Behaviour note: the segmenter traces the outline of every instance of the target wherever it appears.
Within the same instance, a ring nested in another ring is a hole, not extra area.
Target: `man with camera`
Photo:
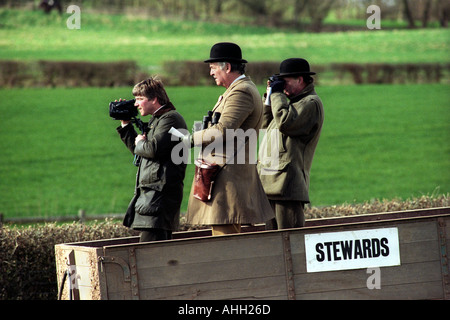
[[[130,151],[139,158],[134,196],[129,205],[124,220],[124,226],[140,231],[140,242],[148,241],[165,240],[172,238],[172,231],[178,230],[181,201],[183,196],[183,180],[185,176],[186,163],[175,164],[171,158],[172,150],[180,141],[173,141],[172,136],[169,131],[172,127],[187,130],[187,126],[184,119],[175,109],[169,99],[161,81],[154,78],[150,78],[136,84],[132,92],[135,97],[135,105],[141,116],[152,115],[148,125],[143,126],[141,134],[137,133],[131,123],[132,119],[128,117],[120,117],[121,125],[116,129],[122,140]],[[126,111],[120,109],[118,113]]]
[[[243,224],[251,224],[262,223],[272,218],[274,215],[259,179],[255,162],[251,163],[249,157],[251,152],[256,153],[256,136],[262,122],[263,107],[260,95],[255,85],[244,73],[246,60],[242,59],[242,53],[240,47],[233,43],[222,42],[212,46],[209,59],[204,61],[210,65],[210,73],[218,86],[224,86],[226,90],[207,117],[211,119],[211,123],[202,130],[194,132],[192,136],[193,145],[202,147],[201,160],[210,161],[210,165],[204,164],[204,168],[196,167],[196,173],[190,195],[187,216],[187,223],[194,225],[211,225],[213,235],[239,233]],[[199,178],[202,169],[209,167],[221,166],[210,188],[203,188],[205,193],[209,193],[207,197],[196,196],[196,190],[197,182],[206,180],[210,181],[211,177],[203,176]],[[244,137],[245,133],[254,134],[255,142],[252,146],[249,137]],[[237,140],[242,142],[233,144]]]
[[[310,71],[309,63],[305,59],[297,58],[292,58],[283,61],[280,65],[280,73],[271,77],[268,83],[268,89],[264,112],[264,119],[262,127],[267,130],[260,147],[258,170],[260,178],[275,214],[275,218],[266,223],[266,229],[284,229],[304,226],[305,221],[304,212],[304,204],[310,202],[309,197],[310,170],[316,147],[318,143],[324,119],[324,113],[322,101],[315,91],[312,77],[315,73]],[[279,152],[275,169],[273,165],[273,152]]]

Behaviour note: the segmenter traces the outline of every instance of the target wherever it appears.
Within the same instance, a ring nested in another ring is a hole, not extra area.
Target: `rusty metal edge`
[[[76,270],[71,269],[71,273],[70,273],[68,278],[68,282],[72,282],[73,281],[75,283],[71,283],[68,289],[69,295],[69,299],[72,300],[80,300],[80,296],[78,287],[76,283],[77,282],[77,278],[72,276],[74,273],[76,276]],[[73,267],[71,266],[76,267],[75,251],[71,250],[67,257],[68,261],[68,266]]]
[[[290,236],[289,232],[284,232],[282,235],[284,260],[285,262],[285,273],[287,290],[287,294],[288,300],[294,300],[296,299],[295,288],[294,275],[292,257],[291,251]]]
[[[137,270],[136,251],[134,247],[133,247],[129,249],[129,250],[130,272],[131,270],[131,287],[132,299],[135,300],[140,300],[139,289],[138,274]]]
[[[439,246],[440,246],[439,250],[441,257],[441,270],[442,278],[443,292],[443,296],[444,300],[450,300],[450,277],[449,272],[448,253],[446,229],[446,219],[442,218],[438,218],[438,232]]]

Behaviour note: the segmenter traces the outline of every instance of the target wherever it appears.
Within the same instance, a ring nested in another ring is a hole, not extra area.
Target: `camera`
[[[271,106],[271,102],[270,97],[273,91],[273,87],[275,86],[274,82],[278,82],[276,85],[276,91],[283,91],[279,89],[281,89],[284,87],[284,83],[285,83],[284,79],[275,75],[269,77],[269,85],[267,89],[265,102],[264,102],[266,106]]]
[[[135,106],[136,99],[132,99],[130,100],[118,101],[110,102],[109,107],[109,116],[116,120],[130,120],[137,116],[138,112],[137,108]]]
[[[284,82],[284,79],[275,75],[269,77],[269,82],[272,83],[276,81],[280,81]]]
[[[109,116],[115,120],[122,120],[131,121],[137,125],[141,131],[141,134],[144,134],[147,128],[147,124],[141,121],[143,120],[137,118],[138,110],[135,106],[136,99],[129,100],[117,101],[110,102],[109,107]],[[135,166],[139,166],[141,157],[137,155],[135,155],[133,163]]]

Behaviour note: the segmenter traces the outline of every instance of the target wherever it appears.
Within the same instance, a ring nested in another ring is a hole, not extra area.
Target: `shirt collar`
[[[241,75],[234,80],[230,85],[230,86],[235,83],[235,82],[244,78],[245,78],[245,74],[243,74]]]

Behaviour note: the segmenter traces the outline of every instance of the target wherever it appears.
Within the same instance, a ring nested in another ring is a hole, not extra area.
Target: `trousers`
[[[168,240],[172,239],[172,231],[168,230],[155,228],[150,228],[152,229],[146,229],[141,231],[140,234],[140,242],[157,241],[164,240]]]
[[[305,225],[304,208],[304,203],[300,201],[276,200],[269,200],[270,203],[275,214],[275,218],[272,219],[266,222],[266,230],[272,230],[293,228],[302,227]]]

